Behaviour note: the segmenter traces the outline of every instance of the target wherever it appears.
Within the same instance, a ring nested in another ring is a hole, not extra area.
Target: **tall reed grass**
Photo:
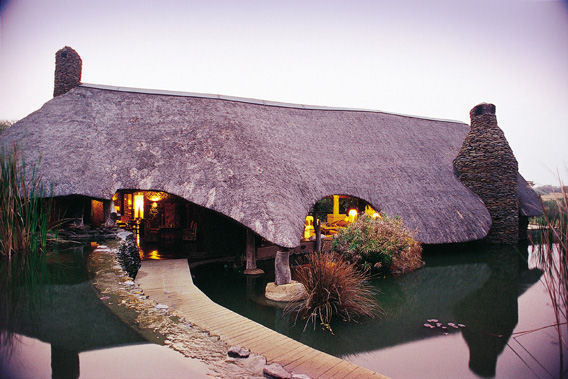
[[[567,322],[568,308],[568,194],[565,187],[561,183],[562,193],[562,197],[556,201],[556,212],[552,214],[548,212],[544,212],[545,227],[541,228],[540,241],[536,246],[537,252],[538,266],[544,270],[543,277],[554,311],[556,322],[556,330],[558,335],[560,360],[559,377],[566,377],[563,375],[568,375],[568,369],[565,373],[563,364],[564,358],[564,352],[568,350],[568,326]]]
[[[381,313],[373,288],[368,283],[368,271],[360,271],[354,264],[347,261],[340,255],[330,252],[315,252],[308,255],[308,263],[295,269],[295,279],[305,286],[308,297],[300,303],[290,305],[286,312],[294,312],[306,320],[306,328],[311,322],[315,326],[318,322],[323,328],[328,330],[332,333],[331,323],[334,318],[338,317],[345,321],[350,321],[362,317],[374,317]]]
[[[15,148],[8,151],[0,150],[0,254],[6,256],[11,260],[13,253],[24,254],[45,252],[50,226],[50,216],[52,212],[52,201],[37,172],[37,164],[28,168],[21,158],[19,151]]]

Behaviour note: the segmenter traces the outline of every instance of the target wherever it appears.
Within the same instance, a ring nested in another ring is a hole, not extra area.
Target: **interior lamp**
[[[348,213],[349,222],[351,222],[351,223],[356,221],[358,212],[357,211],[356,209],[350,209]]]

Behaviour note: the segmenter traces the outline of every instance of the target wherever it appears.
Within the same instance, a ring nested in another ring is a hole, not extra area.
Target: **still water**
[[[282,306],[264,299],[263,292],[266,282],[272,280],[271,264],[264,265],[266,275],[255,278],[246,278],[229,265],[208,265],[192,269],[195,283],[213,300],[241,314],[310,346],[395,378],[433,377],[464,378],[470,377],[537,378],[559,377],[559,353],[558,336],[554,327],[541,328],[555,323],[547,291],[542,281],[542,273],[531,263],[533,259],[524,249],[473,247],[462,247],[449,249],[430,249],[423,254],[427,265],[419,270],[399,278],[376,278],[371,282],[378,292],[377,298],[386,315],[374,320],[365,319],[355,323],[335,322],[332,326],[334,335],[313,326],[304,329],[304,322],[286,314]],[[445,336],[439,329],[428,329],[423,325],[428,319],[465,324],[465,328],[449,330]]]
[[[88,245],[49,253],[44,259],[32,260],[25,275],[13,269],[11,273],[12,280],[7,281],[8,266],[6,260],[0,260],[0,378],[138,378],[177,377],[205,372],[206,368],[200,362],[186,358],[167,347],[148,342],[133,329],[126,325],[101,302],[90,283],[85,261],[91,249]]]

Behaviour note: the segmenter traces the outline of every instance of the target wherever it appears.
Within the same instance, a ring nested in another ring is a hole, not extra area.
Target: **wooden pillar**
[[[280,285],[289,284],[291,281],[291,273],[289,265],[289,249],[284,248],[280,248],[276,253],[275,262],[275,284]]]
[[[251,230],[247,228],[246,231],[246,243],[245,247],[246,263],[246,268],[244,272],[245,275],[257,275],[265,273],[262,269],[258,269],[256,265],[256,256],[255,235]]]
[[[104,222],[104,226],[107,227],[111,227],[115,225],[115,222],[111,215],[114,210],[114,204],[112,200],[103,200],[103,206]]]
[[[315,235],[316,237],[314,251],[319,253],[320,251],[321,253],[321,228],[320,221],[316,216],[314,223]]]
[[[337,195],[333,195],[333,215],[339,215],[339,196]]]

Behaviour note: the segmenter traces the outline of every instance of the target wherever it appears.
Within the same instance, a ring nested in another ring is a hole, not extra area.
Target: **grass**
[[[51,201],[44,198],[49,197],[40,178],[37,173],[37,166],[32,166],[30,172],[20,157],[19,151],[15,148],[7,152],[4,150],[0,151],[0,254],[6,256],[10,260],[15,253],[23,254],[44,252],[50,230]]]
[[[539,261],[539,266],[544,270],[543,277],[553,308],[556,321],[556,329],[559,341],[558,345],[560,357],[559,378],[568,373],[563,371],[564,350],[568,350],[568,325],[566,324],[568,312],[568,194],[565,187],[561,183],[562,196],[556,200],[554,205],[550,204],[546,207],[546,202],[543,202],[544,214],[541,221],[546,227],[541,229],[540,242],[537,246],[537,254]]]
[[[334,318],[340,318],[344,321],[352,321],[362,317],[375,317],[381,313],[374,290],[368,283],[368,272],[359,270],[355,265],[347,261],[340,255],[330,252],[319,253],[315,252],[308,256],[308,263],[295,269],[295,279],[304,285],[308,294],[307,298],[300,303],[292,304],[287,308],[287,312],[295,312],[306,321],[304,330],[311,322],[314,326],[318,323],[333,334],[331,323]]]

